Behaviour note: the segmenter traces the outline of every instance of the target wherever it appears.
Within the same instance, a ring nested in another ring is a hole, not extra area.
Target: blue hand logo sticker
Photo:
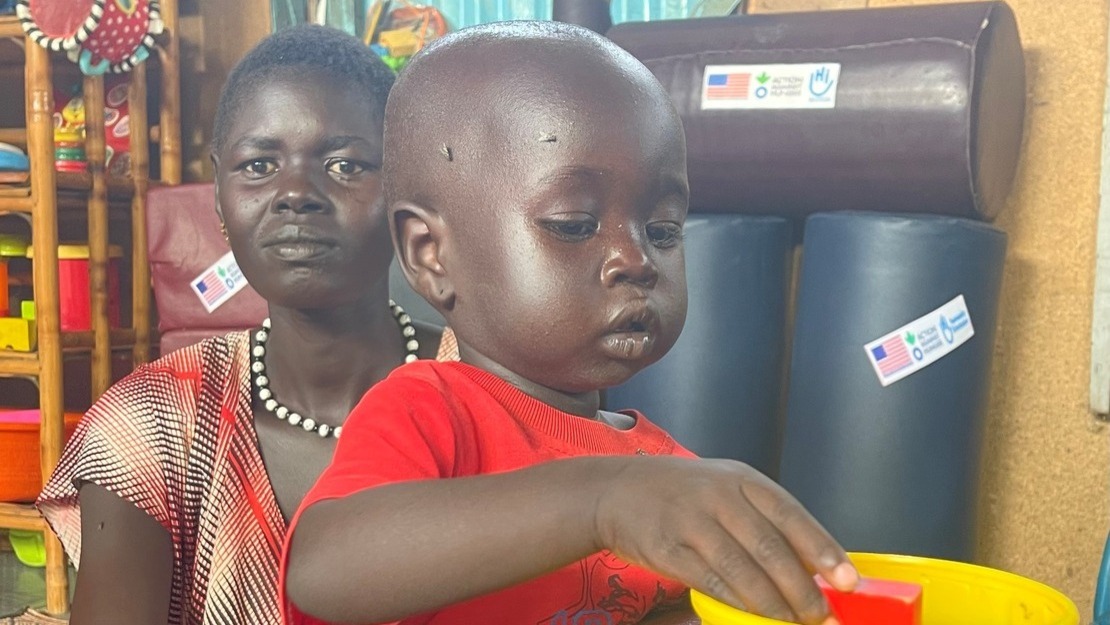
[[[827,66],[823,66],[811,73],[809,81],[809,91],[814,97],[821,98],[827,95],[834,86],[836,82],[831,76],[831,72]]]
[[[952,344],[955,339],[955,331],[946,317],[942,315],[939,325],[940,329],[945,340],[948,344]]]

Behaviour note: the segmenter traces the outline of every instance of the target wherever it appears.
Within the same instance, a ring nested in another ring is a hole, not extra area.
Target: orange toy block
[[[848,593],[839,591],[831,587],[822,579],[818,578],[818,583],[824,593],[833,613],[842,625],[921,625],[922,605],[922,587],[916,584],[868,578],[861,579],[855,591]]]

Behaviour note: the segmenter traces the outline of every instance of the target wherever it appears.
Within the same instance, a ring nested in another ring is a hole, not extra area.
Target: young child
[[[290,530],[282,581],[288,622],[572,625],[582,623],[636,623],[657,607],[675,601],[687,585],[771,616],[813,624],[827,622],[828,609],[811,575],[814,570],[840,589],[851,589],[857,577],[845,553],[795,501],[765,477],[738,462],[697,460],[639,413],[599,411],[599,389],[620,383],[664,355],[679,335],[687,307],[682,232],[688,200],[684,139],[680,121],[662,88],[646,68],[608,41],[587,30],[552,22],[512,22],[463,30],[434,43],[404,70],[388,100],[385,137],[385,191],[398,258],[411,285],[444,315],[458,338],[461,362],[407,364],[373,388],[349,417],[332,463],[305,500]]]

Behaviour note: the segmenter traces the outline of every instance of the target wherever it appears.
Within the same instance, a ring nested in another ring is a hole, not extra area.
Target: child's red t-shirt
[[[554,460],[587,455],[658,455],[693,456],[662,430],[637,413],[629,413],[637,420],[631,429],[619,430],[601,422],[563,413],[527,395],[492,374],[459,362],[418,361],[400,368],[369,391],[347,419],[332,462],[304,500],[286,535],[286,553],[301,511],[323,500],[344,497],[368,488],[403,481],[471,476],[519,469]],[[503,625],[618,625],[637,622],[656,606],[678,599],[686,589],[680,584],[601,552],[538,579],[400,622],[404,625],[472,625],[484,623]],[[280,584],[285,623],[308,624],[320,622],[300,612],[284,595],[287,564],[283,556]]]

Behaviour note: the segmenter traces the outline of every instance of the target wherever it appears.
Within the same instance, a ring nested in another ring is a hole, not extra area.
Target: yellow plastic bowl
[[[872,554],[851,554],[851,559],[863,576],[914,583],[923,586],[922,625],[1078,625],[1080,621],[1077,609],[1073,602],[1057,591],[1040,583],[1013,574],[974,565],[916,557]],[[782,621],[756,616],[728,606],[693,590],[691,598],[694,609],[705,625],[782,625]]]

